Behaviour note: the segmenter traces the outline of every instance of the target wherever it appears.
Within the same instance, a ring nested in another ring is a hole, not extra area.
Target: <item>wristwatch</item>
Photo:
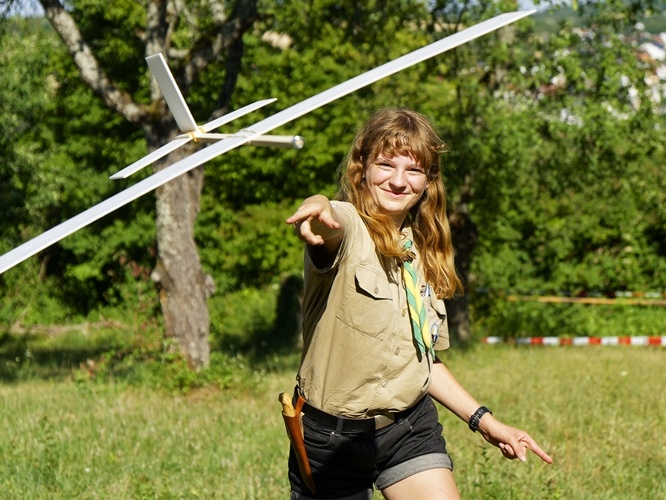
[[[493,414],[491,410],[484,406],[480,406],[474,413],[470,418],[468,423],[469,429],[477,433],[479,424],[481,417],[487,413]]]

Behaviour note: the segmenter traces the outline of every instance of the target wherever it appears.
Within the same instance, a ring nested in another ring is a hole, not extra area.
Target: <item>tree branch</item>
[[[221,116],[228,112],[228,108],[242,65],[242,58],[244,47],[242,37],[237,39],[235,43],[229,48],[226,61],[225,78],[216,103],[215,108],[210,118],[211,120]]]
[[[135,102],[129,94],[116,87],[108,78],[100,67],[96,58],[82,36],[75,21],[65,9],[59,0],[39,0],[44,10],[46,18],[65,44],[77,67],[82,79],[97,95],[101,97],[108,106],[122,115],[129,121],[135,123],[140,123],[144,120],[146,113],[145,108]]]
[[[215,0],[210,0],[211,5],[218,5],[213,10],[217,13],[215,18],[216,23],[221,22],[215,36],[211,38],[203,37],[194,44],[190,54],[187,75],[188,84],[195,81],[200,73],[211,63],[216,60],[223,54],[234,46],[238,49],[237,43],[243,35],[253,24],[258,17],[256,0],[238,0],[230,16],[225,18],[222,14],[222,6]]]

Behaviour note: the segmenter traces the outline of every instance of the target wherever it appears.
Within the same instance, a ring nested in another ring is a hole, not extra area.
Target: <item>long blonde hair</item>
[[[393,257],[401,261],[408,259],[408,253],[403,248],[393,222],[389,215],[380,212],[365,184],[365,170],[380,155],[390,158],[397,155],[410,156],[425,169],[427,178],[425,191],[418,203],[411,209],[409,215],[415,244],[421,255],[425,278],[439,298],[450,298],[462,292],[463,287],[455,269],[450,227],[446,214],[446,194],[440,171],[440,156],[446,146],[439,137],[428,119],[421,114],[408,109],[386,108],[373,114],[356,136],[346,160],[346,165],[341,172],[338,199],[352,203],[364,221],[379,253],[387,257]]]

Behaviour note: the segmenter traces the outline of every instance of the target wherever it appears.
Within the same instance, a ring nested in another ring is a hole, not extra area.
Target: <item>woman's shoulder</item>
[[[375,254],[375,246],[364,222],[355,206],[351,202],[332,200],[331,203],[336,212],[344,219],[345,234],[344,235],[340,253],[344,260],[350,262],[354,262],[367,260],[368,256]]]
[[[347,233],[354,232],[364,229],[365,225],[355,206],[349,202],[335,200],[331,200],[331,204],[335,211],[343,218],[345,227]]]
[[[331,204],[335,210],[343,214],[348,214],[356,218],[361,218],[356,208],[352,203],[344,201],[335,200],[331,200]]]

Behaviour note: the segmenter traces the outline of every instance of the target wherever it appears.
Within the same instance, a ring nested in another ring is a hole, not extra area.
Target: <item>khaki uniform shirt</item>
[[[351,203],[332,202],[335,210],[344,220],[345,233],[339,250],[330,268],[319,269],[314,265],[307,250],[305,257],[305,293],[303,301],[303,323],[304,349],[298,376],[299,385],[308,403],[329,413],[350,418],[366,418],[376,414],[406,410],[420,400],[428,392],[432,362],[429,354],[421,355],[413,338],[405,291],[401,277],[401,269],[394,259],[380,256],[361,218]],[[444,302],[434,296],[424,296],[424,302],[428,309],[428,321],[431,331],[438,328],[438,338],[434,347],[439,350],[448,348],[449,344]],[[421,276],[419,250],[413,247],[421,290],[426,289]],[[411,228],[406,228],[402,233],[411,240]]]

